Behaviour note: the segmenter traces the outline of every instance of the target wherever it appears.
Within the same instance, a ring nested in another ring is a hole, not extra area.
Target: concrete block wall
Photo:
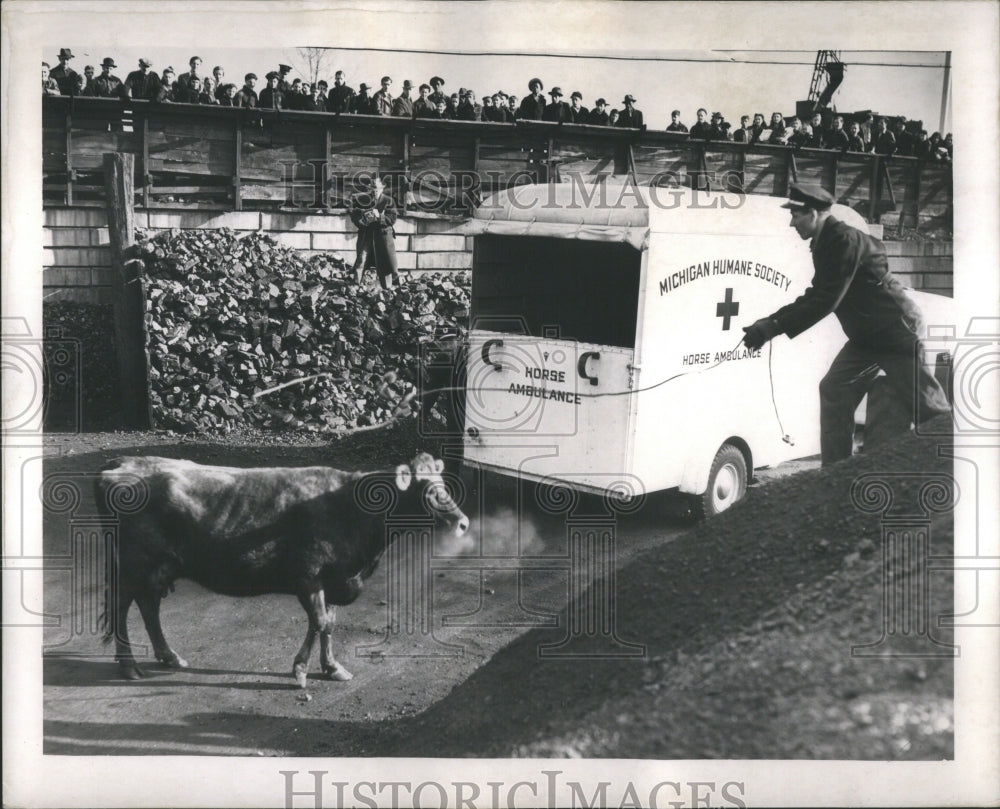
[[[111,303],[111,280],[110,251],[106,215],[101,208],[53,208],[44,210],[43,247],[43,282],[45,299],[98,303]],[[349,262],[353,261],[357,231],[346,214],[310,214],[252,212],[174,211],[136,211],[136,227],[151,230],[213,228],[227,227],[238,232],[266,231],[279,242],[307,254],[333,252]],[[417,213],[397,220],[395,245],[400,268],[414,272],[466,270],[472,266],[472,239],[461,232],[461,220]],[[942,294],[952,295],[952,242],[888,242],[889,266],[909,286]]]
[[[44,211],[43,244],[43,284],[46,300],[69,300],[91,303],[110,303],[112,278],[109,238],[105,212],[98,208],[53,208]],[[252,212],[161,211],[135,211],[135,226],[147,230],[226,228],[245,233],[263,230],[279,242],[304,254],[334,253],[350,263],[354,260],[357,230],[346,214],[309,214]],[[469,270],[472,259],[472,238],[460,233],[462,220],[418,214],[397,220],[395,246],[400,269],[413,272]]]

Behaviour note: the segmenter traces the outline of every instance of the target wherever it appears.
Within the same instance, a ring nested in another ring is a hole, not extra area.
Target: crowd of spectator
[[[247,72],[240,87],[226,79],[224,68],[218,65],[202,76],[202,58],[192,55],[187,72],[177,75],[172,66],[157,74],[150,59],[138,59],[138,69],[129,73],[123,81],[110,72],[118,67],[111,57],[103,59],[99,76],[89,64],[81,74],[70,68],[71,49],[61,48],[56,68],[42,62],[42,90],[44,94],[146,100],[160,102],[422,118],[506,123],[528,120],[646,129],[642,114],[633,95],[625,94],[620,108],[610,109],[605,98],[597,98],[589,110],[580,91],[571,92],[568,103],[560,86],[545,92],[542,80],[533,77],[523,98],[501,91],[483,95],[481,104],[474,91],[463,87],[450,95],[444,91],[446,81],[438,75],[415,88],[411,80],[404,80],[395,96],[392,77],[382,76],[378,89],[361,82],[356,92],[348,83],[345,71],[337,70],[331,87],[324,79],[312,83],[289,77],[293,67],[283,64],[265,74],[265,84],[258,93],[258,75]],[[901,118],[889,120],[869,113],[849,117],[829,112],[815,112],[807,121],[773,112],[768,123],[763,114],[741,115],[739,128],[734,128],[721,113],[699,108],[690,129],[683,123],[680,110],[673,110],[666,130],[696,140],[833,149],[841,151],[910,156],[947,163],[953,156],[952,134],[931,133]]]

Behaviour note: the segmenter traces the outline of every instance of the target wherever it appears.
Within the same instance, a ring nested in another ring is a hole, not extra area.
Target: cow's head
[[[424,452],[417,454],[409,464],[400,464],[396,469],[396,486],[401,491],[407,491],[413,486],[416,491],[420,493],[427,508],[436,518],[453,529],[454,536],[461,537],[469,527],[469,519],[459,508],[453,499],[442,476],[444,462]]]

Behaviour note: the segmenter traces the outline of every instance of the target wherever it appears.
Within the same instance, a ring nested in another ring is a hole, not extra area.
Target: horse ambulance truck
[[[807,289],[814,273],[809,246],[790,226],[783,198],[627,185],[563,183],[514,187],[485,199],[468,226],[474,237],[471,319],[467,361],[464,449],[466,463],[507,475],[565,485],[585,491],[643,493],[673,488],[690,495],[707,515],[724,510],[742,497],[752,470],[819,453],[819,382],[846,338],[833,315],[793,340],[781,335],[757,352],[742,346],[743,328],[795,299]],[[949,298],[914,292],[930,324],[950,322]],[[833,215],[867,233],[866,221],[851,209],[834,205]]]

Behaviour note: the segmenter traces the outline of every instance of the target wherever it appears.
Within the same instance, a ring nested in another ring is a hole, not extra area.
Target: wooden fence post
[[[129,257],[128,252],[134,241],[134,155],[130,153],[105,153],[103,159],[107,213],[112,264],[114,338],[120,381],[124,424],[131,428],[148,429],[152,424],[148,386],[148,362],[145,336],[144,287],[141,260]]]

